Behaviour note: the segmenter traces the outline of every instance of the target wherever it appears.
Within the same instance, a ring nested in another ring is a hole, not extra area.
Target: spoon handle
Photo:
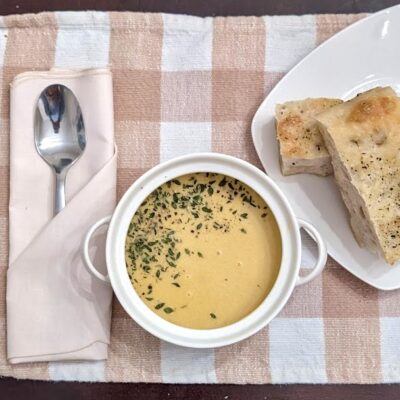
[[[66,174],[63,169],[63,171],[61,172],[56,172],[55,177],[56,175],[55,199],[54,208],[54,213],[55,215],[59,213],[65,206],[65,186]]]

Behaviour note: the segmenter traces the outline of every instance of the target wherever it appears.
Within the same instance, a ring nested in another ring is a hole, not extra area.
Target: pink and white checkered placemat
[[[47,363],[9,366],[5,356],[5,281],[7,264],[9,148],[9,83],[16,74],[25,70],[48,69],[52,67],[96,67],[111,65],[114,77],[115,115],[115,134],[119,149],[118,191],[120,196],[136,178],[155,164],[181,154],[199,151],[216,151],[234,155],[260,166],[251,141],[250,122],[260,102],[285,72],[322,41],[362,16],[358,15],[338,15],[206,18],[153,14],[83,12],[79,13],[60,12],[0,18],[0,362],[0,374],[22,378],[57,380],[240,383],[281,383],[294,382],[317,383],[355,383],[400,382],[400,292],[378,292],[354,278],[332,260],[321,276],[310,284],[297,288],[287,306],[268,327],[249,339],[238,344],[214,350],[197,350],[181,348],[162,342],[148,334],[135,324],[115,301],[113,310],[112,335],[109,358],[106,362]]]

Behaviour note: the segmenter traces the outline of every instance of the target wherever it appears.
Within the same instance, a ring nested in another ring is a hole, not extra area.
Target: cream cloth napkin
[[[18,75],[11,84],[10,117],[10,201],[9,205],[10,231],[9,267],[7,277],[7,340],[8,360],[12,363],[63,360],[97,360],[106,359],[110,333],[112,291],[110,286],[91,276],[86,270],[81,258],[81,246],[84,235],[90,225],[100,218],[112,213],[116,200],[116,156],[113,134],[113,112],[112,79],[109,69],[83,70],[54,70],[44,72],[29,72]],[[66,207],[57,216],[53,217],[54,191],[54,176],[50,167],[39,157],[34,145],[33,116],[39,94],[48,84],[61,83],[72,90],[80,103],[86,128],[87,145],[83,155],[69,171],[66,184]],[[97,259],[103,258],[104,248],[99,242],[102,238],[98,235],[93,244]]]

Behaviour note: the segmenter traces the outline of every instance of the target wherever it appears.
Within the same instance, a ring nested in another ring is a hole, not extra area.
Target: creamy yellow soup
[[[127,270],[134,289],[149,308],[161,317],[177,325],[197,329],[207,329],[221,327],[237,322],[258,307],[271,290],[278,274],[281,258],[281,238],[275,218],[261,197],[245,184],[229,177],[211,173],[197,173],[183,176],[168,182],[156,189],[141,205],[133,217],[129,227],[125,248]]]

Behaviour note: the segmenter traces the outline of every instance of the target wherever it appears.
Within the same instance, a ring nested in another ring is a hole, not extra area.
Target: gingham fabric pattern
[[[52,380],[172,382],[183,383],[357,383],[400,382],[400,291],[380,292],[357,280],[331,259],[322,275],[311,283],[296,289],[286,307],[270,325],[254,336],[238,344],[218,349],[200,350],[181,348],[159,341],[136,325],[115,300],[113,309],[112,334],[109,356],[106,362],[44,363],[9,366],[6,360],[5,343],[5,294],[8,238],[9,136],[9,83],[18,72],[56,67],[97,67],[110,65],[114,75],[115,136],[119,149],[118,192],[120,196],[135,179],[152,166],[178,155],[198,151],[216,151],[240,157],[260,167],[251,139],[250,122],[259,104],[281,77],[297,62],[325,39],[361,17],[357,15],[327,15],[208,18],[154,14],[70,12],[5,17],[0,20],[0,297],[0,374],[13,377]]]

